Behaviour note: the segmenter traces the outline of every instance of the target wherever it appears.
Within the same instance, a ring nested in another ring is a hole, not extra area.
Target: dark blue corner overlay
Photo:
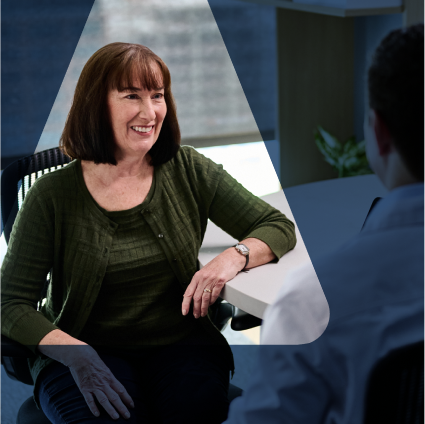
[[[2,169],[16,158],[33,154],[37,145],[54,102],[94,2],[94,0],[3,0],[1,6],[1,85],[2,89],[1,108],[1,163]]]
[[[276,29],[275,8],[271,6],[265,6],[234,0],[208,0],[212,12],[235,69],[260,132],[264,141],[275,139],[276,107],[277,100],[276,67]]]

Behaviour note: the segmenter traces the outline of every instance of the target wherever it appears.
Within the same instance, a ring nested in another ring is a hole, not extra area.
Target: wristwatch
[[[237,251],[241,254],[245,256],[246,260],[246,263],[243,269],[241,270],[244,270],[247,266],[249,262],[249,249],[246,245],[237,243],[235,246],[234,246]]]

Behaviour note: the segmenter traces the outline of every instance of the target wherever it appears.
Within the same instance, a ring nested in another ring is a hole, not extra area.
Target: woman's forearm
[[[249,261],[247,269],[253,268],[267,263],[277,258],[275,255],[267,244],[260,240],[255,238],[248,238],[241,241],[240,244],[243,244],[248,247],[249,251]],[[245,268],[246,260],[245,256],[238,252],[234,247],[231,247],[220,254],[217,258],[221,256],[232,262],[236,268],[236,271],[239,271]]]
[[[87,356],[95,350],[85,343],[77,339],[58,329],[55,329],[47,334],[40,342],[37,347],[39,352],[67,366],[69,366],[75,362],[80,357]]]
[[[247,238],[239,243],[246,245],[249,249],[249,262],[247,268],[252,268],[268,263],[276,258],[276,256],[265,242],[255,238]],[[243,256],[238,252],[236,252],[238,255]]]

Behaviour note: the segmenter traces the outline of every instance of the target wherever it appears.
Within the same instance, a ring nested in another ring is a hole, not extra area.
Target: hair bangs
[[[120,62],[109,79],[109,89],[116,89],[121,92],[129,88],[135,87],[148,90],[169,89],[170,80],[168,70],[155,58],[151,52],[145,52],[138,49],[128,51],[124,58]]]

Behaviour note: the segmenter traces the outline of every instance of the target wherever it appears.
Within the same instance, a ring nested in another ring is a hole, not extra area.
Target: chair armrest
[[[232,330],[237,331],[241,331],[256,327],[262,325],[262,319],[258,318],[236,307],[235,308],[235,312],[231,322],[231,326]]]
[[[214,325],[221,331],[224,331],[230,319],[233,317],[234,313],[234,309],[235,307],[231,304],[226,302],[226,303],[222,302],[224,303],[220,303],[214,314],[213,321]]]
[[[14,341],[3,335],[1,335],[1,355],[5,357],[13,357],[28,358],[35,357],[33,353],[30,349],[19,343]]]
[[[10,339],[3,335],[1,335],[1,362],[7,375],[12,379],[28,385],[34,385],[28,366],[28,359],[34,356],[33,352],[28,348]]]

